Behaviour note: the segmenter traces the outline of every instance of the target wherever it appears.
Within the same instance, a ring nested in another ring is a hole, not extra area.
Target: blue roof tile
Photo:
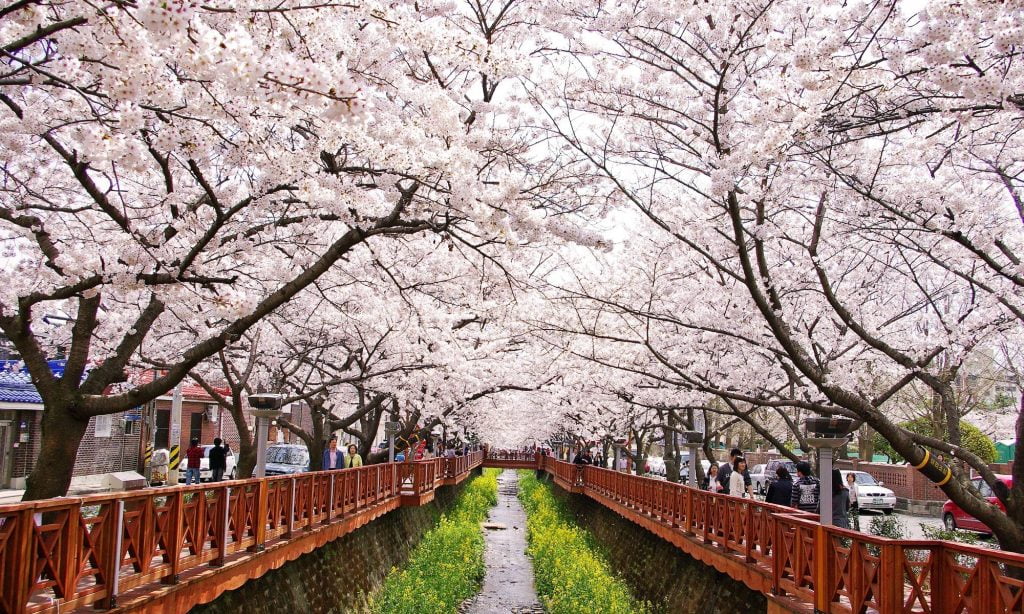
[[[42,400],[31,381],[29,374],[21,371],[0,371],[0,402],[12,403],[41,404]]]

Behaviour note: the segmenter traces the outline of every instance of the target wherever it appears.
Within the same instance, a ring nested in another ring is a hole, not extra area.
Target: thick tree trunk
[[[239,404],[234,404],[228,408],[237,431],[239,438],[239,448],[236,463],[236,478],[245,479],[252,476],[256,461],[256,448],[252,433],[249,429],[244,413]]]
[[[70,408],[47,406],[43,412],[41,448],[35,466],[27,479],[27,488],[22,501],[47,499],[66,495],[70,485],[79,446],[89,422],[74,416]]]

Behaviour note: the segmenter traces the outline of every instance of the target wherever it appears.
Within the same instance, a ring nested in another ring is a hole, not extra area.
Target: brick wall
[[[938,487],[922,474],[908,465],[897,465],[861,462],[857,460],[840,460],[835,464],[842,469],[852,469],[866,472],[872,475],[876,480],[884,483],[884,487],[893,491],[897,497],[920,501],[944,501],[948,498]]]
[[[73,475],[77,476],[106,473],[125,470],[135,470],[138,463],[139,433],[125,434],[121,420],[124,414],[115,414],[110,417],[110,437],[96,437],[96,418],[91,419],[78,451]],[[28,443],[21,443],[14,449],[12,477],[15,487],[23,487],[22,480],[32,471],[39,459],[42,435],[41,428],[42,411],[19,411],[13,412],[15,424],[25,421],[28,427],[29,439]]]
[[[581,495],[569,495],[554,487],[554,494],[565,501],[581,526],[587,528],[604,550],[613,570],[623,577],[639,600],[650,602],[654,612],[670,612],[674,614],[751,613],[768,611],[766,598],[758,592],[684,553],[675,546],[641,527],[625,519],[593,500]]]
[[[358,529],[255,580],[251,580],[239,589],[225,593],[212,602],[192,609],[191,614],[280,614],[285,612],[358,613],[368,612],[369,598],[392,569],[403,565],[425,532],[436,525],[440,514],[450,508],[461,486],[439,488],[432,503],[419,507],[403,507],[389,513]]]

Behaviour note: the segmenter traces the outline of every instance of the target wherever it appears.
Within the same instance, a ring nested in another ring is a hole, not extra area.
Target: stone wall
[[[580,525],[586,527],[604,550],[614,570],[623,577],[637,598],[651,603],[654,612],[678,614],[700,613],[709,614],[763,613],[767,611],[767,600],[761,593],[751,590],[743,584],[689,556],[670,543],[613,512],[599,503],[582,495],[568,495],[555,486],[553,492],[565,501]]]
[[[195,614],[279,614],[290,612],[341,614],[368,612],[368,597],[379,587],[392,568],[402,566],[425,533],[435,526],[441,513],[450,508],[461,486],[438,488],[433,502],[417,508],[399,508],[354,531],[259,578],[248,582],[239,589],[225,593],[212,602],[192,609]]]

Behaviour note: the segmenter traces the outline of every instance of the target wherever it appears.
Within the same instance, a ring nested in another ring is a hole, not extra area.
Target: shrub
[[[549,614],[575,614],[579,612],[600,612],[604,614],[630,614],[650,610],[644,605],[636,602],[623,581],[613,575],[608,564],[600,555],[585,530],[575,525],[570,515],[551,493],[550,486],[540,483],[531,471],[520,471],[519,495],[527,514],[528,553],[533,559],[536,588]]]
[[[459,605],[478,591],[484,575],[484,541],[480,526],[487,516],[488,510],[497,503],[497,475],[500,470],[486,469],[482,475],[473,479],[458,497],[452,509],[442,516],[437,526],[426,533],[412,554],[405,568],[401,570],[393,569],[380,590],[372,600],[372,611],[381,613],[455,612]]]

